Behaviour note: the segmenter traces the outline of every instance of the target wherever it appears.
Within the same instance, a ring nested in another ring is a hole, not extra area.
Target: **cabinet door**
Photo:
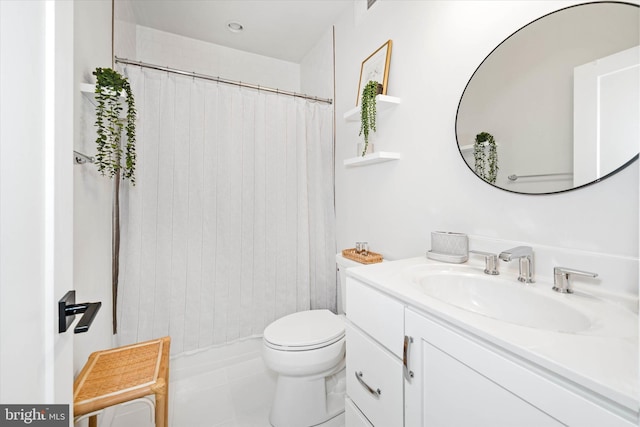
[[[409,367],[414,373],[414,378],[405,381],[405,414],[408,426],[469,424],[475,426],[540,426],[555,425],[625,427],[637,426],[637,414],[621,410],[620,406],[604,401],[591,390],[579,389],[561,377],[539,368],[531,363],[444,323],[407,309],[405,313],[406,334],[414,338],[413,346],[409,346]]]
[[[489,427],[532,427],[563,426],[560,422],[533,406],[430,342],[428,336],[424,336],[427,320],[407,310],[406,325],[407,334],[413,337],[413,342],[409,348],[408,368],[413,372],[413,377],[405,381],[405,418],[407,426],[451,427],[460,426]]]

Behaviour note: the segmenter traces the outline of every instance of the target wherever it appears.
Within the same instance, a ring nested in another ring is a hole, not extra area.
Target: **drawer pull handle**
[[[405,378],[409,383],[414,376],[414,371],[409,370],[408,363],[410,346],[413,342],[413,338],[405,335],[404,339],[403,356],[403,370]]]
[[[372,395],[376,398],[379,398],[381,394],[381,390],[378,388],[374,390],[374,389],[367,384],[366,383],[362,378],[363,374],[362,372],[357,372],[356,370],[355,375],[359,383]]]

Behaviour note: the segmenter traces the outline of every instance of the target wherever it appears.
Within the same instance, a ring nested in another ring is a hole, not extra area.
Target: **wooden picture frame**
[[[388,40],[368,57],[362,62],[356,102],[356,106],[359,105],[362,90],[369,81],[374,80],[381,84],[382,84],[382,94],[386,94],[387,92],[388,77],[392,47],[392,40]]]

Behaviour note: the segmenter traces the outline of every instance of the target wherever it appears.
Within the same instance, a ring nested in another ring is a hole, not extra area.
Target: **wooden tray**
[[[357,253],[355,248],[350,248],[342,250],[342,255],[346,258],[350,259],[363,264],[367,264],[380,263],[383,259],[382,255],[374,252],[369,251],[367,255],[364,255]]]

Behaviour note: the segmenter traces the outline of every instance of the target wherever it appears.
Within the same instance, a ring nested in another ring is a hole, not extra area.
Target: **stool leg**
[[[156,427],[168,427],[168,400],[166,391],[166,387],[165,389],[155,394],[155,421]]]
[[[97,415],[94,415],[89,418],[89,427],[96,427],[98,426],[97,419]]]
[[[169,427],[169,414],[168,416],[169,408],[169,384],[167,380],[167,385],[165,389],[164,398],[164,417],[165,427]]]

